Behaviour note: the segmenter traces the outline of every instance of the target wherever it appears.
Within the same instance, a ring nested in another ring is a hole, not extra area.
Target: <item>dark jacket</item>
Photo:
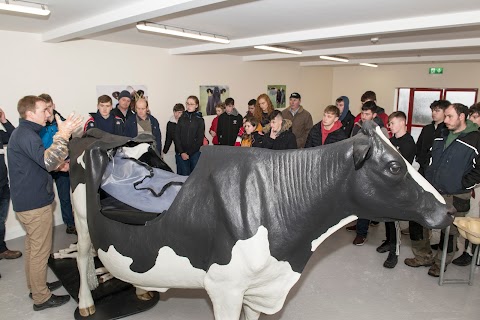
[[[479,154],[480,148],[480,133],[471,121],[467,119],[467,129],[462,132],[449,146],[445,148],[447,138],[450,132],[446,128],[443,129],[441,137],[435,138],[433,143],[431,155],[431,164],[425,169],[425,178],[442,194],[448,194],[452,195],[457,194],[467,193],[480,182],[480,158]]]
[[[262,148],[264,148],[276,150],[297,149],[297,144],[295,135],[290,131],[292,123],[289,119],[284,119],[280,131],[275,139],[272,139],[270,136],[271,129],[269,124],[264,129],[265,134],[263,138]]]
[[[129,109],[131,108],[127,109],[126,115],[123,115],[122,111],[121,111],[118,107],[118,106],[113,109],[112,108],[111,114],[119,118],[121,118],[124,123],[127,121],[125,120],[129,118],[132,116],[136,114]]]
[[[243,117],[238,113],[236,109],[233,109],[232,113],[228,114],[225,112],[220,115],[218,119],[217,129],[216,133],[218,138],[219,145],[225,145],[234,146],[240,127],[243,125]]]
[[[424,175],[431,155],[431,148],[433,144],[434,139],[440,137],[443,129],[447,127],[445,125],[442,121],[435,129],[435,127],[433,120],[432,123],[428,125],[424,126],[417,141],[416,146],[416,161],[420,164],[419,173]]]
[[[168,123],[167,122],[165,143],[163,149],[163,153],[165,153],[166,154],[169,150],[171,145],[175,138],[175,134],[176,130],[177,122],[173,116],[172,117]],[[178,153],[176,146],[175,147],[175,152]]]
[[[350,137],[351,134],[353,129],[355,117],[353,115],[349,109],[342,121],[341,119],[342,124],[342,128],[344,131],[347,137]]]
[[[45,149],[39,134],[42,126],[38,124],[21,118],[19,125],[12,134],[9,142],[8,151],[8,161],[10,176],[14,178],[10,181],[11,193],[11,198],[14,211],[19,212],[41,208],[50,204],[54,201],[54,197],[52,177],[46,169],[44,159],[44,153]]]
[[[8,184],[8,175],[7,168],[5,162],[4,152],[3,147],[4,149],[4,144],[8,144],[11,135],[15,128],[7,119],[7,123],[3,123],[3,125],[6,131],[0,130],[0,183],[0,187],[2,187]]]
[[[263,127],[267,126],[270,122],[269,115],[271,114],[263,112],[262,113],[261,122],[260,122],[262,126]]]
[[[205,132],[205,125],[204,120],[200,112],[196,112],[190,113],[185,111],[179,119],[177,125],[175,132],[175,146],[177,154],[186,153],[190,156],[194,154],[199,151],[201,146],[202,146]]]
[[[344,103],[344,107],[343,111],[340,116],[339,119],[342,123],[343,129],[347,137],[350,137],[352,132],[353,127],[355,122],[355,118],[349,109],[349,97],[345,96],[338,97],[343,100]]]
[[[152,115],[148,115],[148,119],[150,119],[151,129],[153,137],[154,136],[157,149],[160,155],[162,151],[161,133],[158,120]],[[125,125],[124,134],[125,136],[133,138],[138,135],[138,131],[137,116],[132,116],[127,119]]]
[[[390,138],[391,143],[395,146],[401,155],[411,164],[412,164],[415,156],[416,147],[415,142],[413,138],[410,133],[407,132],[406,134],[399,138],[397,138],[394,136]]]
[[[109,118],[105,119],[98,111],[95,113],[90,113],[91,117],[86,121],[84,128],[84,132],[91,128],[97,128],[108,133],[118,135],[124,135],[124,123],[122,119],[118,117],[111,113]]]
[[[321,121],[320,123],[315,124],[310,131],[305,144],[305,148],[315,147],[318,146],[325,145],[337,142],[348,138],[343,129],[343,127],[329,133],[325,140],[325,144],[322,144],[322,138]]]

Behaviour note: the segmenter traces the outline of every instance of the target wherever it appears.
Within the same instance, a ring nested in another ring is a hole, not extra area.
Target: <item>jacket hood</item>
[[[288,119],[283,119],[281,128],[277,135],[278,136],[282,133],[289,130],[292,126],[292,121]],[[270,132],[271,128],[270,123],[269,123],[263,127],[263,132],[266,133]]]
[[[472,122],[471,120],[467,119],[466,122],[467,127],[466,128],[463,132],[464,133],[469,133],[475,131],[477,131],[479,129],[478,125]]]
[[[232,112],[229,114],[227,112],[227,115],[239,116],[237,115],[239,114],[236,108],[233,108]]]
[[[343,99],[344,103],[344,109],[339,118],[340,121],[343,121],[348,113],[349,111],[349,98],[346,96],[342,96],[338,98],[341,99]]]

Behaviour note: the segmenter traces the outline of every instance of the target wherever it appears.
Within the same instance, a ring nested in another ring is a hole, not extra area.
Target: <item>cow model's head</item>
[[[443,198],[426,179],[417,172],[400,154],[385,136],[374,122],[370,121],[365,123],[359,136],[353,137],[353,156],[355,169],[354,196],[359,204],[371,203],[376,205],[368,206],[370,211],[358,217],[380,221],[395,220],[405,220],[414,221],[428,228],[443,228],[452,223],[453,218],[447,214],[447,209]]]

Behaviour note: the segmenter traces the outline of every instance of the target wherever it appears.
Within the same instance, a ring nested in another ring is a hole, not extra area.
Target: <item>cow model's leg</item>
[[[245,320],[258,320],[260,316],[260,312],[258,312],[254,310],[248,306],[244,304],[243,306],[244,316]]]
[[[85,317],[95,313],[95,308],[93,299],[90,290],[92,290],[98,286],[93,259],[91,252],[92,246],[87,224],[86,211],[86,192],[84,184],[79,184],[73,193],[73,202],[75,215],[75,219],[78,237],[78,247],[77,264],[80,276],[80,287],[78,296],[79,300],[79,312],[81,316]]]
[[[136,295],[139,300],[146,301],[150,300],[154,297],[154,293],[150,291],[146,291],[146,290],[140,288],[136,288]]]
[[[241,312],[242,308],[243,294],[243,290],[239,290],[239,288],[234,288],[226,286],[224,282],[219,282],[215,283],[206,278],[205,284],[205,288],[212,302],[214,311],[215,320],[235,320],[240,319]]]

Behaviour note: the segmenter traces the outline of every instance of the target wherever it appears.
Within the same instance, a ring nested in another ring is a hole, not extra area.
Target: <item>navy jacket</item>
[[[135,115],[130,109],[131,108],[127,109],[126,115],[123,114],[121,110],[117,107],[113,108],[111,112],[111,114],[112,114],[117,117],[122,119],[123,122],[126,122],[126,118],[127,119]]]
[[[158,120],[154,117],[152,115],[148,115],[149,120],[150,119],[152,135],[154,136],[156,144],[156,147],[159,153],[160,154],[161,154],[162,148],[161,137],[161,133]],[[138,134],[138,130],[137,117],[135,114],[134,116],[128,117],[125,124],[125,129],[124,134],[125,136],[135,138]]]
[[[8,144],[9,139],[11,135],[15,128],[7,119],[7,122],[3,124],[4,127],[6,131],[0,130],[0,183],[0,187],[2,187],[8,184],[8,174],[5,162],[4,152],[3,147],[4,149],[4,144]]]
[[[11,198],[14,211],[19,212],[41,208],[50,204],[54,201],[54,197],[52,177],[46,169],[44,161],[44,155],[45,149],[39,134],[42,126],[38,124],[21,118],[19,125],[13,132],[10,138],[8,149],[8,162],[10,177]]]
[[[97,128],[108,133],[118,135],[124,135],[124,122],[120,117],[116,116],[111,112],[109,118],[104,119],[102,115],[97,111],[96,113],[90,113],[91,117],[87,121],[84,127],[85,132],[91,128]]]
[[[480,183],[480,158],[479,154],[480,148],[480,134],[477,130],[466,133],[462,133],[445,149],[445,145],[449,132],[447,129],[443,129],[441,137],[435,138],[432,148],[430,166],[425,169],[425,178],[442,194],[447,194],[452,195],[466,193]]]

